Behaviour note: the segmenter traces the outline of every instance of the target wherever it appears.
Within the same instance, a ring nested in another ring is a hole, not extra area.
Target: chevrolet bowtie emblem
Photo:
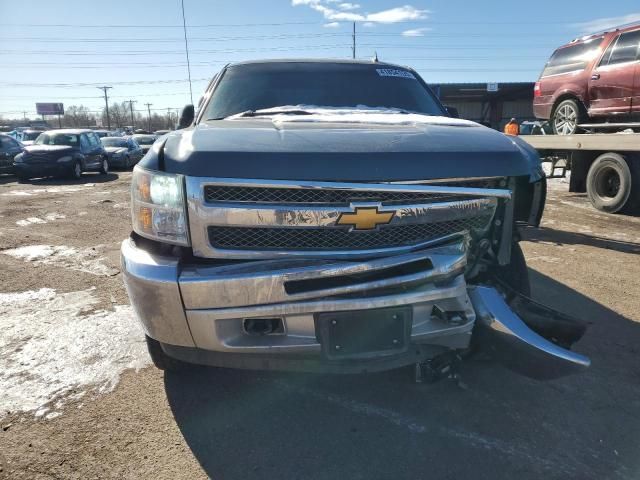
[[[357,207],[353,213],[350,212],[341,214],[337,221],[337,225],[351,225],[354,230],[368,230],[375,229],[378,225],[389,224],[395,213],[394,211],[386,212],[379,212],[377,207]]]

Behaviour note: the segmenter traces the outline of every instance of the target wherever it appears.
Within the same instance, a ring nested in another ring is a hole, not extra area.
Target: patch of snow
[[[28,291],[16,293],[0,293],[0,393],[0,418],[8,411],[35,411],[35,415],[49,419],[59,414],[55,411],[63,406],[65,398],[80,399],[87,391],[110,392],[118,383],[121,372],[130,368],[140,369],[148,365],[150,360],[146,351],[143,332],[130,306],[118,305],[111,311],[97,311],[87,314],[97,302],[91,290],[57,294],[53,289],[44,288],[37,291]]]
[[[82,249],[77,249],[73,247],[44,245],[31,245],[22,247],[0,251],[0,253],[11,256],[18,259],[39,264],[48,264],[100,276],[112,276],[120,272],[116,269],[108,266],[104,264],[102,259],[96,250],[88,248]]]
[[[261,113],[260,118],[270,118],[274,124],[322,122],[382,124],[397,125],[409,125],[422,124],[431,125],[470,126],[478,127],[477,123],[467,120],[455,118],[415,113],[403,113],[398,109],[379,107],[370,107],[362,105],[354,107],[330,107],[307,105],[289,105],[259,110],[255,113]],[[304,115],[294,115],[285,113],[293,110],[302,110],[312,113]],[[228,118],[233,119],[245,118],[241,113]]]
[[[2,196],[30,196],[39,194],[44,193],[61,193],[63,194],[76,192],[81,191],[85,191],[90,188],[95,186],[94,182],[81,185],[69,185],[55,186],[48,188],[38,188],[30,190],[16,190],[5,193],[0,194]]]
[[[45,224],[49,222],[49,221],[53,221],[58,219],[62,219],[66,218],[65,215],[53,212],[49,214],[45,215],[44,219],[37,217],[30,217],[26,219],[20,220],[15,223],[19,226],[28,226],[34,224]]]

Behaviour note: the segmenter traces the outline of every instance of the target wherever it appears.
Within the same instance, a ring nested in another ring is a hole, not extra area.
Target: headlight
[[[23,155],[22,153],[15,155],[13,162],[14,160],[14,163],[22,163],[23,161]]]
[[[185,207],[184,180],[183,176],[148,170],[136,166],[133,171],[132,184],[132,210],[133,230],[142,236],[153,239],[185,246],[189,245]]]

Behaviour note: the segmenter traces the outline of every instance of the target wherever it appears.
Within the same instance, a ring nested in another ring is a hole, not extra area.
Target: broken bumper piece
[[[579,372],[590,366],[589,358],[564,348],[543,337],[531,329],[509,306],[501,295],[493,288],[478,286],[469,289],[469,293],[476,315],[476,334],[481,338],[477,339],[488,347],[504,365],[517,372],[533,378],[542,379],[552,379]]]
[[[125,283],[133,306],[147,334],[160,342],[166,354],[184,361],[227,367],[350,373],[388,369],[422,362],[448,351],[466,349],[476,331],[493,345],[506,344],[515,363],[533,364],[518,371],[541,378],[553,378],[589,364],[588,359],[552,344],[530,330],[504,302],[498,292],[488,287],[468,287],[464,277],[466,255],[463,242],[403,255],[359,261],[291,259],[251,261],[225,264],[182,264],[179,258],[151,253],[128,238],[122,245],[122,261]]]

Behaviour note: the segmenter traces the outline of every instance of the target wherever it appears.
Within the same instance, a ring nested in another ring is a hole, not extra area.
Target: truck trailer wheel
[[[605,153],[597,158],[592,164],[587,174],[586,187],[587,193],[591,202],[596,209],[609,213],[615,213],[620,211],[628,204],[637,199],[639,193],[631,190],[640,190],[640,185],[633,186],[633,176],[638,183],[638,175],[633,175],[629,165],[624,157],[616,153]]]
[[[180,361],[168,356],[163,350],[159,342],[146,335],[145,337],[149,354],[155,367],[161,370],[174,372],[187,370],[190,366],[190,365],[184,362]]]

